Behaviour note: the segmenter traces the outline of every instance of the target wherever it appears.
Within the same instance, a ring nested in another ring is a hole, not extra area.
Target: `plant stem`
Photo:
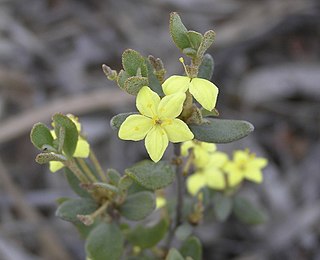
[[[173,222],[169,231],[168,237],[166,245],[166,249],[169,249],[175,234],[176,229],[181,225],[183,221],[182,219],[182,215],[184,200],[184,182],[183,178],[181,161],[180,154],[180,143],[178,144],[174,144],[174,152],[176,164],[176,174],[177,180],[176,178],[177,189],[177,193],[176,212],[175,219]]]
[[[85,174],[92,182],[96,182],[98,181],[96,177],[92,172],[86,163],[85,160],[81,158],[78,158],[76,159],[77,161],[80,165]]]
[[[66,160],[65,164],[75,175],[79,180],[82,183],[90,183],[90,181],[83,173],[79,168],[75,161],[72,159],[67,161]]]
[[[90,152],[89,157],[93,164],[102,181],[107,182],[107,179],[105,174],[95,154],[91,149]]]

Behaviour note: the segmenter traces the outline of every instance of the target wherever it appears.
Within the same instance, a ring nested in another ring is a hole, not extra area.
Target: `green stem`
[[[73,159],[66,161],[65,164],[75,175],[79,180],[82,183],[90,183],[90,181],[86,176],[80,169],[76,163]]]
[[[92,172],[88,166],[84,159],[80,158],[75,159],[77,160],[86,176],[92,181],[90,182],[96,182],[98,181],[96,177]]]
[[[107,182],[106,174],[104,172],[95,154],[91,149],[90,152],[89,157],[94,166],[102,181]]]
[[[175,232],[180,225],[181,225],[183,221],[182,219],[183,215],[182,214],[184,202],[184,182],[183,178],[181,161],[180,154],[180,143],[176,144],[174,144],[174,153],[176,162],[176,174],[177,180],[176,178],[177,190],[177,195],[176,212],[175,219],[172,224],[170,228],[168,236],[166,245],[166,249],[169,249],[175,234]]]

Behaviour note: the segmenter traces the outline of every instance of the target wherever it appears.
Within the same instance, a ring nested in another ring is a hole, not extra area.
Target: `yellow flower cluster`
[[[218,93],[218,88],[214,84],[207,80],[198,78],[191,78],[184,76],[172,76],[163,83],[162,88],[166,96],[161,99],[158,95],[147,86],[142,87],[137,95],[136,106],[140,114],[131,115],[127,117],[125,121],[121,124],[118,135],[120,139],[126,140],[139,141],[145,139],[145,147],[150,157],[154,162],[158,162],[162,157],[168,145],[169,141],[175,143],[191,140],[195,137],[185,122],[177,118],[181,114],[186,96],[185,92],[188,90],[203,107],[208,110],[212,110],[215,106]]]
[[[234,152],[232,161],[229,159],[227,154],[216,150],[216,145],[197,141],[190,141],[182,144],[181,153],[184,156],[191,154],[195,171],[187,180],[187,188],[190,194],[196,195],[200,189],[206,186],[213,189],[219,190],[223,190],[227,188],[232,188],[238,186],[244,179],[258,183],[261,183],[263,179],[262,170],[267,164],[267,159],[255,156],[255,154],[250,153],[249,150],[238,150]]]

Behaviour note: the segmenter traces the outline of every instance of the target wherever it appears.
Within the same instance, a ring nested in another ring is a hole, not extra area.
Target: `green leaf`
[[[123,250],[123,246],[124,242],[123,236],[118,226],[112,223],[101,223],[91,231],[86,241],[85,246],[86,252],[88,257],[93,260],[120,260]]]
[[[36,156],[36,162],[40,164],[44,164],[47,163],[51,161],[58,161],[62,162],[66,161],[66,159],[63,155],[57,154],[50,152],[48,153],[41,153]]]
[[[190,58],[196,57],[197,51],[195,49],[191,48],[186,48],[182,50],[183,54],[185,54],[187,56],[192,57]]]
[[[77,145],[78,137],[79,134],[75,125],[70,118],[62,114],[58,113],[53,116],[54,128],[56,135],[59,140],[60,130],[61,127],[65,128],[65,134],[64,139],[63,150],[67,157],[72,157],[75,151]]]
[[[220,193],[215,193],[213,199],[213,206],[216,217],[219,221],[225,221],[228,217],[230,214],[232,210],[232,201],[230,197],[225,196]]]
[[[118,186],[119,181],[121,177],[120,173],[117,170],[113,169],[108,169],[107,172],[106,171],[108,177],[109,177],[111,184],[116,185],[114,186]]]
[[[197,55],[199,57],[203,57],[208,48],[211,46],[214,41],[215,37],[215,32],[211,30],[208,30],[204,35],[201,43],[198,50]]]
[[[99,182],[94,182],[96,183],[92,183],[92,187],[101,189],[113,192],[114,193],[118,193],[119,191],[119,189],[115,186],[111,184],[107,183]]]
[[[149,248],[150,248],[158,244],[166,234],[168,227],[168,221],[165,219],[161,219],[158,223],[153,226],[147,227],[140,225],[137,226],[132,230],[128,233],[127,238],[133,245],[138,246],[142,249]]]
[[[197,77],[200,78],[206,79],[210,81],[212,77],[214,69],[214,62],[213,58],[210,54],[206,53],[203,58],[202,63],[200,64],[198,73]]]
[[[134,50],[130,49],[128,49],[124,51],[122,55],[122,64],[125,71],[131,76],[139,76],[137,72],[141,71],[141,75],[145,77],[147,76],[147,69],[145,63],[144,57],[138,52]]]
[[[75,176],[73,172],[72,172],[67,168],[64,169],[66,179],[67,179],[69,185],[73,191],[81,197],[86,198],[91,198],[91,195],[85,190],[80,187],[80,183],[76,176]]]
[[[202,260],[202,248],[200,240],[196,237],[194,236],[192,236],[185,240],[180,249],[180,251],[183,257],[190,257],[194,260]]]
[[[246,224],[253,225],[261,224],[265,222],[267,218],[266,214],[261,210],[255,207],[251,202],[246,199],[238,196],[234,198],[233,207],[233,212],[238,219],[242,222]]]
[[[141,220],[148,216],[154,210],[156,205],[155,202],[155,197],[153,193],[147,191],[143,191],[128,196],[125,202],[121,205],[119,209],[122,216],[123,216],[129,220],[133,220],[136,221]]]
[[[191,46],[187,32],[188,32],[186,28],[182,22],[180,17],[177,12],[172,12],[170,15],[170,25],[169,23],[170,33],[172,38],[177,47],[182,50],[186,48],[192,47]]]
[[[149,85],[148,86],[155,92],[160,96],[164,96],[164,95],[161,84],[160,83],[158,79],[154,73],[154,69],[151,64],[149,60],[147,59],[146,58],[147,72]]]
[[[76,228],[77,229],[79,233],[81,238],[84,239],[88,238],[87,237],[90,233],[100,222],[97,221],[95,222],[91,225],[88,226],[83,224],[84,223],[73,223]]]
[[[187,32],[187,35],[192,48],[196,50],[198,50],[199,47],[203,39],[203,37],[201,33],[194,31],[191,30]]]
[[[125,170],[125,173],[141,185],[149,189],[154,190],[161,189],[166,187],[174,181],[175,177],[175,172],[173,166],[167,162],[163,161],[155,163],[149,160],[144,160],[140,162]]]
[[[125,90],[125,82],[130,76],[126,71],[122,70],[121,69],[117,77],[117,83],[120,88],[124,90]]]
[[[245,137],[255,129],[252,124],[246,121],[236,120],[226,120],[220,119],[206,118],[207,122],[200,125],[190,124],[189,126],[194,135],[196,140],[212,143],[227,143],[235,141]]]
[[[111,118],[110,123],[111,126],[113,130],[119,130],[119,129],[121,125],[125,120],[128,116],[135,114],[138,114],[134,112],[129,112],[127,113],[122,113],[115,116]]]
[[[121,179],[120,179],[118,187],[119,187],[120,191],[125,191],[129,189],[133,183],[133,180],[127,175],[123,175],[125,176],[121,177]]]
[[[184,260],[184,258],[177,249],[173,248],[171,248],[165,259],[166,260]]]
[[[136,76],[132,76],[125,80],[124,87],[127,93],[131,94],[132,95],[137,95],[140,89],[144,86],[148,86],[148,80],[146,77]]]
[[[209,117],[213,116],[215,117],[219,116],[219,114],[218,110],[214,108],[212,111],[207,110],[203,108],[200,109],[202,117]]]
[[[132,180],[132,178],[127,175],[125,175],[127,180],[128,177],[132,182],[127,191],[127,194],[130,195],[140,192],[145,191],[153,191],[142,186],[138,183]]]
[[[94,200],[86,198],[82,198],[80,199],[71,199],[66,201],[59,206],[56,211],[56,216],[66,221],[67,221],[79,224],[80,222],[77,217],[77,215],[87,215],[92,213],[96,210],[98,209],[98,205]]]
[[[31,141],[35,147],[41,150],[43,149],[43,145],[48,145],[53,146],[53,138],[50,132],[50,129],[45,125],[41,123],[38,123],[34,125],[31,131],[30,136]]]

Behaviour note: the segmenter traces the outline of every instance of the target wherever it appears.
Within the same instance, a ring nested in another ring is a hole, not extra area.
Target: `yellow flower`
[[[244,179],[258,183],[262,183],[263,177],[261,170],[267,165],[267,159],[255,156],[255,154],[249,152],[249,150],[241,151],[239,150],[234,152],[233,161],[228,162],[225,166],[224,169],[228,176],[228,181],[230,186],[233,187],[239,184]]]
[[[162,208],[162,207],[166,206],[166,202],[167,203],[165,198],[163,197],[157,196],[156,199],[156,209]]]
[[[80,135],[79,135],[77,144],[73,157],[80,158],[86,158],[89,156],[90,150],[90,146],[86,139],[85,139]],[[61,162],[57,161],[53,161],[49,162],[49,168],[51,172],[55,172],[63,168],[64,166],[65,165]],[[81,134],[81,125],[78,120],[78,118],[71,114],[66,115],[71,119],[76,126],[79,134],[80,132]],[[56,134],[55,134],[54,130],[51,130],[51,135],[52,133],[53,138],[56,138]]]
[[[154,162],[158,162],[162,157],[168,145],[169,141],[174,143],[181,142],[193,139],[194,135],[189,129],[185,122],[176,118],[182,111],[183,105],[186,95],[183,93],[179,93],[166,96],[160,100],[160,97],[148,87],[144,86],[139,92],[137,96],[136,103],[137,108],[141,115],[129,115],[120,127],[118,135],[120,139],[127,140],[138,141],[145,138],[145,147],[150,157]]]
[[[185,92],[188,90],[192,95],[199,103],[203,107],[211,112],[213,110],[216,104],[218,93],[218,88],[211,82],[205,79],[199,78],[191,78],[184,76],[173,75],[166,80],[162,85],[163,91],[166,95],[168,95],[179,92]]]
[[[186,157],[189,153],[190,148],[191,149],[193,150],[194,160],[195,164],[200,166],[198,167],[200,167],[204,166],[208,161],[211,154],[216,151],[216,145],[212,143],[202,142],[195,140],[191,140],[193,141],[188,141],[183,143],[181,146],[181,155]]]
[[[228,160],[228,156],[224,153],[220,152],[216,152],[212,154],[211,153],[208,163],[197,169],[198,170],[187,179],[187,188],[190,194],[196,195],[200,189],[206,186],[213,189],[222,190],[226,187],[226,183],[225,176],[222,169],[225,164]]]

